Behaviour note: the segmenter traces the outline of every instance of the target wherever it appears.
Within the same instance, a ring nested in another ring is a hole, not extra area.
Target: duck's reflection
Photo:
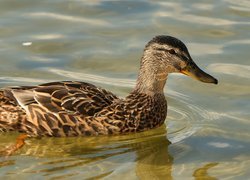
[[[168,153],[168,147],[171,143],[166,137],[166,131],[164,127],[157,130],[148,131],[148,132],[122,136],[85,137],[71,138],[52,138],[32,139],[28,140],[27,144],[15,154],[16,156],[9,157],[14,163],[4,163],[3,166],[9,166],[12,170],[11,166],[15,166],[21,163],[23,157],[24,160],[28,157],[32,159],[35,157],[37,163],[32,162],[29,168],[27,168],[27,163],[25,169],[19,167],[22,172],[29,173],[49,173],[53,178],[55,174],[59,174],[63,171],[67,171],[77,169],[81,169],[80,174],[90,178],[102,176],[103,177],[113,178],[114,173],[119,175],[119,168],[131,173],[131,177],[137,177],[140,179],[172,179],[171,174],[173,161],[173,157]],[[14,139],[14,135],[10,138]],[[97,171],[93,169],[95,169],[100,169]],[[79,175],[79,172],[76,177]]]
[[[195,179],[196,180],[215,180],[218,178],[213,177],[208,174],[208,171],[209,169],[214,167],[218,165],[220,163],[209,163],[204,166],[195,170],[193,174],[193,176]]]
[[[136,152],[137,156],[136,165],[136,174],[139,178],[140,179],[172,179],[171,173],[172,169],[173,161],[173,157],[169,154],[168,150],[168,146],[171,144],[169,140],[164,136],[158,136],[160,137],[155,137],[148,141],[142,142],[138,148],[137,146]]]
[[[122,136],[85,137],[71,138],[52,138],[30,139],[28,143],[13,156],[6,158],[0,157],[0,168],[6,168],[4,173],[13,175],[13,177],[20,173],[39,174],[47,173],[47,177],[56,178],[60,176],[68,176],[81,179],[84,177],[92,179],[98,179],[106,177],[110,179],[114,179],[126,176],[127,179],[135,178],[142,179],[172,179],[172,171],[174,158],[170,155],[169,150],[170,141],[167,139],[165,127],[161,129],[153,130],[148,132]],[[198,180],[203,179],[209,179],[214,180],[216,178],[209,175],[208,170],[218,165],[218,163],[209,163],[202,167],[196,169],[193,173],[193,177]],[[8,142],[13,142],[17,135],[15,134],[9,136],[5,135],[0,136],[0,147],[8,145]],[[195,166],[187,168],[186,171],[194,170]],[[16,170],[17,166],[20,171]],[[125,174],[121,172],[126,172]]]

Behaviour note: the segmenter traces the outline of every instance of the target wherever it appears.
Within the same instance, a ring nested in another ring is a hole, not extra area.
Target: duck
[[[219,81],[199,68],[192,59],[186,46],[182,41],[174,37],[166,35],[157,35],[146,44],[140,63],[139,72],[134,89],[124,98],[120,98],[111,92],[102,88],[86,82],[74,81],[69,81],[51,82],[34,86],[25,86],[5,87],[0,89],[0,132],[17,131],[26,135],[22,137],[44,137],[42,136],[55,137],[90,136],[122,134],[140,132],[159,127],[164,123],[167,115],[167,102],[163,91],[169,74],[172,73],[181,73],[205,83],[217,84]]]

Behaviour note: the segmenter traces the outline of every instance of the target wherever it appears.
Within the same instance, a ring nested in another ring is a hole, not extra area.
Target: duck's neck
[[[138,92],[143,93],[150,95],[159,94],[163,94],[163,90],[167,79],[168,74],[165,71],[158,68],[159,69],[154,69],[154,66],[151,65],[146,63],[147,64],[141,64],[141,65],[138,77],[136,84],[136,86],[134,90]]]

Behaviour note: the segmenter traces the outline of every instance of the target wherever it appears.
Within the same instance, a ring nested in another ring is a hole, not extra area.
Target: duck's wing
[[[108,106],[118,99],[114,94],[102,88],[100,88],[88,83],[73,81],[65,81],[61,82],[55,82],[43,84],[35,87],[26,87],[14,88],[5,90],[5,94],[12,100],[25,109],[31,104],[36,104],[50,112],[63,112],[67,113],[80,114],[84,116],[92,116],[96,113],[103,109],[104,107]]]
[[[104,119],[95,117],[96,114],[119,100],[114,94],[106,90],[87,83],[79,82],[68,82],[56,82],[44,84],[33,87],[19,87],[4,89],[0,95],[0,102],[2,98],[4,100],[0,103],[0,130],[16,130],[27,133],[32,136],[72,136],[87,135],[108,134],[107,130],[101,122]],[[22,116],[21,118],[17,118],[16,122],[10,119],[6,121],[1,122],[1,117],[5,119],[5,114],[8,113],[12,116],[14,112],[3,110],[1,115],[1,108],[7,105],[8,102],[13,110],[19,109]],[[5,125],[7,122],[8,126]]]

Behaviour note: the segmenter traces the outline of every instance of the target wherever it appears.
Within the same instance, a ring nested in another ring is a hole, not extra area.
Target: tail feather
[[[6,96],[4,91],[0,90],[0,132],[3,131],[5,132],[6,131],[20,130],[20,123],[25,117],[26,119],[26,114],[24,110],[19,106],[17,105],[15,101],[7,96]]]
[[[10,99],[9,97],[5,95],[4,90],[1,90],[0,88],[0,106],[7,104],[11,104],[15,103],[12,99],[11,101],[11,97]]]

